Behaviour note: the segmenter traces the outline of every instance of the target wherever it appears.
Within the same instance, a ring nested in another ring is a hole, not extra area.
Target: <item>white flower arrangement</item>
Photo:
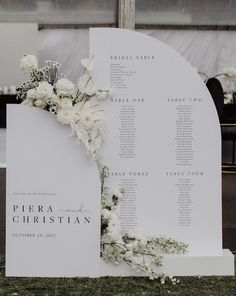
[[[236,68],[232,67],[228,67],[230,68],[225,68],[223,71],[223,75],[226,75],[224,76],[233,82],[236,83]]]
[[[224,104],[233,104],[233,95],[230,93],[225,93],[224,96]]]
[[[203,81],[207,81],[210,78],[216,78],[221,76],[222,77],[226,80],[230,81],[231,82],[236,83],[236,68],[234,67],[228,67],[224,69],[223,69],[222,73],[219,73],[213,76],[209,77],[207,74],[200,71],[199,72],[197,68],[196,71],[198,71],[198,74],[205,80]]]
[[[34,55],[25,55],[21,60],[20,66],[23,71],[30,75],[30,80],[22,84],[18,89],[18,98],[22,100],[22,104],[37,107],[48,111],[55,116],[59,123],[70,126],[72,131],[72,135],[76,136],[78,143],[82,143],[85,147],[89,156],[92,160],[96,159],[98,153],[101,146],[104,132],[104,117],[102,108],[99,101],[109,98],[109,91],[105,90],[96,90],[90,72],[93,68],[93,57],[89,59],[83,59],[81,62],[85,70],[79,80],[79,89],[77,89],[73,83],[64,77],[59,75],[60,64],[58,62],[46,61],[45,66],[39,69],[37,60]]]
[[[30,80],[24,83],[17,89],[18,93],[18,97],[24,105],[37,107],[47,111],[54,115],[60,124],[70,126],[72,133],[76,138],[78,143],[83,143],[91,160],[95,160],[100,171],[101,183],[102,212],[101,213],[101,255],[103,259],[116,265],[124,262],[139,272],[144,272],[151,279],[159,279],[163,285],[168,278],[174,284],[178,283],[177,279],[156,270],[162,266],[162,253],[185,253],[187,250],[187,245],[181,242],[178,242],[170,238],[161,237],[146,237],[131,233],[122,235],[120,229],[120,201],[123,197],[124,189],[122,188],[112,194],[104,184],[108,176],[108,169],[100,164],[97,155],[101,146],[103,138],[105,124],[104,113],[99,102],[108,99],[110,95],[109,90],[96,90],[90,71],[93,69],[93,58],[80,60],[85,70],[79,80],[79,89],[77,89],[72,82],[63,77],[59,77],[59,71],[60,65],[58,62],[46,61],[44,67],[38,69],[38,63],[36,57],[32,55],[26,55],[21,60],[21,68],[28,74],[30,74]]]
[[[105,185],[106,178],[108,178],[108,169],[104,166],[101,170],[101,180],[102,202],[101,225],[101,253],[104,260],[117,265],[123,262],[127,264],[138,272],[142,272],[151,279],[159,279],[164,284],[166,280],[170,280],[174,284],[180,282],[175,278],[157,270],[162,267],[162,257],[163,253],[174,253],[183,254],[187,252],[187,245],[181,242],[177,242],[171,238],[167,238],[163,236],[157,237],[146,237],[133,233],[129,233],[122,236],[120,229],[120,201],[123,196],[124,190],[123,188],[111,194],[109,190]]]
[[[198,73],[203,79],[206,84],[208,80],[208,79],[222,77],[224,82],[224,87],[226,90],[224,93],[224,104],[226,105],[230,104],[234,104],[234,99],[233,94],[235,89],[236,83],[236,68],[231,66],[224,69],[223,69],[222,73],[217,74],[211,77],[202,72],[198,72]]]

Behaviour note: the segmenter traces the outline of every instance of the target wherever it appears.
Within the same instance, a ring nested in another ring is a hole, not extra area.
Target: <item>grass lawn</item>
[[[156,281],[151,281],[146,278],[128,277],[130,278],[109,278],[107,277],[98,279],[78,278],[62,278],[58,279],[38,278],[5,278],[5,265],[4,261],[0,261],[0,296],[30,296],[34,295],[41,296],[55,296],[59,295],[66,296],[74,295],[79,296],[94,296],[98,295],[105,296],[111,295],[118,296],[140,296],[144,295],[149,296],[166,295],[171,296],[175,295],[182,296],[236,296],[236,277],[186,277],[180,278],[180,283],[176,285],[168,284],[163,285]]]

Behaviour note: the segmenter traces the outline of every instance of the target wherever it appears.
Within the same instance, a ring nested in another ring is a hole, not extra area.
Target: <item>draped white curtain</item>
[[[195,67],[200,71],[210,76],[221,73],[224,68],[231,66],[236,66],[236,31],[203,31],[181,30],[142,30],[142,32],[160,40],[164,42],[173,48],[178,52]]]
[[[236,31],[206,31],[184,30],[138,30],[141,32],[147,34],[164,42],[172,47],[200,71],[210,76],[217,74],[222,72],[224,68],[232,66],[236,67]],[[81,71],[80,59],[89,55],[89,44],[88,29],[59,29],[57,30],[43,30],[39,32],[39,36],[40,40],[39,45],[39,57],[41,62],[47,59],[57,60],[61,62],[63,71],[66,76],[74,82],[77,82]]]
[[[80,62],[82,58],[88,57],[89,53],[89,40],[88,29],[55,29],[51,30],[43,30],[39,31],[39,49],[38,53],[39,57],[39,61],[41,65],[46,60],[55,60],[61,63],[62,67],[62,71],[67,77],[75,83],[77,82],[81,72],[82,68]]]

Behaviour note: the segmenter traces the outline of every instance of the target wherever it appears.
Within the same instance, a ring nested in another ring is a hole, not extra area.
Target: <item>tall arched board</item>
[[[143,34],[127,30],[105,28],[103,29],[90,29],[90,56],[94,55],[95,66],[94,73],[94,79],[98,88],[111,90],[112,96],[111,100],[105,104],[106,126],[106,137],[102,152],[103,160],[110,170],[110,187],[114,188],[122,183],[126,190],[125,197],[122,202],[121,215],[121,226],[123,233],[132,230],[144,235],[165,235],[189,244],[189,252],[187,256],[168,257],[166,264],[166,270],[172,273],[185,275],[200,274],[223,274],[232,273],[233,259],[232,254],[222,250],[221,170],[221,137],[219,121],[214,103],[206,87],[194,68],[180,55],[162,42]],[[117,272],[111,266],[104,264],[104,274],[124,274],[124,269]],[[198,258],[198,263],[205,258],[211,258],[202,265],[202,270],[193,264],[192,258]],[[180,264],[184,266],[184,270],[172,267]],[[172,265],[174,258],[181,261]]]

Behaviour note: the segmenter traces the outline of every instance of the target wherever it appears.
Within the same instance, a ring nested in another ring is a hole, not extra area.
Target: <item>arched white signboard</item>
[[[102,89],[110,89],[112,93],[111,101],[105,105],[106,121],[106,139],[102,152],[105,164],[110,168],[110,187],[122,184],[126,189],[126,195],[123,200],[121,214],[121,225],[124,232],[132,230],[145,235],[166,235],[189,244],[189,256],[222,256],[222,221],[221,198],[221,137],[219,121],[214,103],[206,87],[194,68],[176,52],[163,43],[146,35],[128,30],[121,30],[109,29],[90,29],[90,56],[94,55],[95,66],[94,75],[96,86]]]

